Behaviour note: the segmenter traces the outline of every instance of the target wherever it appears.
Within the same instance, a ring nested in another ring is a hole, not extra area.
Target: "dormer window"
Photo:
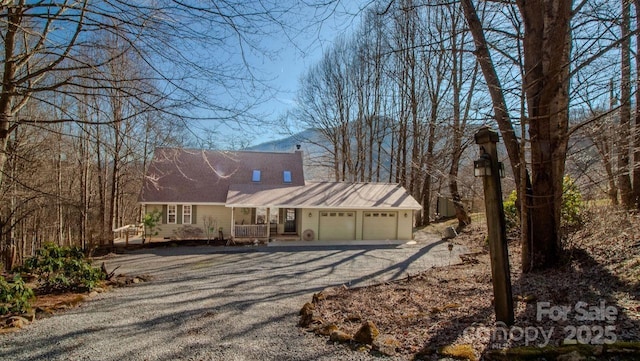
[[[255,182],[260,182],[261,180],[261,171],[259,170],[253,170],[252,177],[252,181]]]
[[[286,183],[291,183],[292,181],[291,171],[286,170],[284,171],[283,172],[283,182]]]

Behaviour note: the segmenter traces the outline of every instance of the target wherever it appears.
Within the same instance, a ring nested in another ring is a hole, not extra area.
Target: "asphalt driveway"
[[[370,355],[351,351],[342,346],[335,346],[296,327],[300,306],[311,299],[312,294],[330,286],[361,286],[404,277],[434,266],[446,265],[459,259],[457,246],[450,254],[446,242],[432,237],[422,237],[416,245],[385,247],[357,247],[337,246],[324,248],[312,247],[184,247],[143,250],[106,259],[108,270],[120,265],[118,273],[151,275],[151,281],[101,294],[79,307],[37,322],[16,333],[0,335],[0,359],[5,360],[364,360],[375,359]]]

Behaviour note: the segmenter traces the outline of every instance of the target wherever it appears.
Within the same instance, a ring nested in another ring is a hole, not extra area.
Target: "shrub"
[[[563,179],[563,196],[561,208],[561,227],[576,227],[582,222],[581,216],[584,206],[581,193],[573,180],[567,175]],[[510,229],[519,226],[519,211],[516,206],[517,195],[515,190],[510,193],[510,194],[506,201],[503,202],[503,206],[504,210],[507,228]]]
[[[152,212],[145,214],[142,221],[144,226],[144,234],[143,238],[146,240],[147,236],[148,237],[158,236],[160,228],[156,227],[161,221],[162,217],[162,213],[157,210],[153,210]]]
[[[582,220],[581,216],[584,208],[584,206],[581,193],[573,180],[568,175],[563,178],[563,196],[561,212],[561,216],[562,226],[571,227],[575,227],[581,224]]]
[[[504,210],[506,225],[507,229],[511,229],[519,226],[519,212],[516,206],[517,194],[514,189],[509,195],[506,201],[503,202],[503,206]]]
[[[82,251],[79,247],[61,247],[51,243],[46,243],[43,247],[36,252],[36,256],[27,259],[22,268],[23,272],[30,273],[38,276],[39,286],[46,292],[59,292],[73,290],[90,290],[97,286],[99,282],[105,278],[104,272],[99,268],[93,267]]]
[[[34,296],[33,290],[27,286],[19,275],[15,275],[12,281],[7,281],[4,277],[0,276],[0,314],[15,313],[27,313],[30,309],[30,304],[31,300]]]
[[[188,225],[185,225],[174,230],[172,239],[181,240],[187,240],[202,239],[204,236],[204,231],[200,228]]]

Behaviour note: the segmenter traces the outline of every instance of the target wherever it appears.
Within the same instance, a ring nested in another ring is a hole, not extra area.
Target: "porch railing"
[[[268,225],[264,224],[259,225],[234,225],[234,238],[262,238],[267,237]]]

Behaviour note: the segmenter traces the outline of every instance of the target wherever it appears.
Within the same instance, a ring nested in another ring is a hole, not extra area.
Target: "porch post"
[[[231,220],[230,237],[233,239],[235,239],[235,231],[234,210],[236,208],[232,207],[231,208]]]
[[[269,240],[270,236],[270,207],[267,207],[266,210],[266,220],[265,225],[266,223],[266,229],[267,241]]]

